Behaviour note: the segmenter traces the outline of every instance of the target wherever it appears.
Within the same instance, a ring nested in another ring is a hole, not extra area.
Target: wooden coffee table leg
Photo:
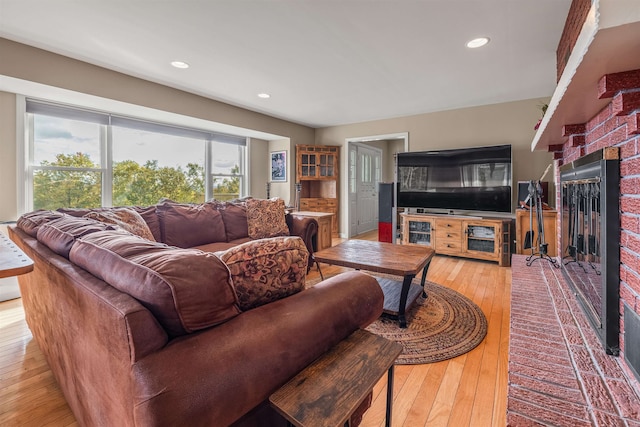
[[[428,270],[430,265],[431,260],[429,260],[423,269],[421,281],[421,285],[423,289],[422,296],[427,299],[427,295],[425,291],[424,292],[424,287],[427,275]]]
[[[411,274],[405,276],[403,281],[398,311],[398,316],[399,326],[406,329],[407,325],[405,314],[406,305],[409,289],[413,279],[416,276]]]

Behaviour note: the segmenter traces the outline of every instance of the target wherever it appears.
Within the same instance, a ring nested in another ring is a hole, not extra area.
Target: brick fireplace
[[[560,270],[552,267],[550,263],[541,263],[527,267],[523,259],[512,259],[512,298],[509,363],[508,426],[518,427],[535,425],[600,427],[617,426],[640,427],[640,68],[628,71],[603,75],[597,82],[598,100],[608,99],[608,103],[584,123],[564,123],[563,135],[557,138],[564,143],[549,146],[555,157],[556,206],[563,206],[563,197],[589,198],[597,191],[601,195],[603,188],[591,175],[574,177],[580,188],[567,191],[560,177],[566,178],[572,164],[577,165],[577,170],[610,153],[616,153],[619,184],[606,190],[615,197],[607,203],[618,213],[604,222],[609,237],[600,237],[613,245],[589,237],[598,225],[585,224],[586,219],[601,214],[605,207],[586,201],[574,208],[580,219],[570,225],[581,225],[582,241],[570,238],[567,231],[570,213],[563,210],[558,224],[557,243],[559,259],[591,277],[597,287],[601,283],[617,291],[611,300],[618,302],[616,307],[608,307],[616,336],[602,337],[592,308],[580,303],[583,296]],[[613,274],[607,274],[603,268],[603,251],[614,251]]]
[[[551,146],[558,166],[566,165],[603,149],[614,147],[619,150],[620,164],[620,182],[618,198],[620,217],[619,235],[613,238],[619,238],[619,334],[618,338],[622,362],[632,375],[638,378],[640,367],[635,353],[640,352],[640,329],[633,327],[625,329],[625,318],[634,324],[640,323],[640,258],[640,69],[623,72],[608,74],[601,77],[597,87],[599,99],[609,99],[609,103],[587,122],[582,124],[568,123],[564,126],[566,142],[560,146]],[[561,203],[561,192],[557,192],[558,207]],[[559,175],[555,178],[559,184]]]
[[[562,208],[556,235],[559,259],[574,269],[583,288],[579,290],[567,275],[543,262],[534,269],[516,258],[512,262],[512,304],[510,338],[508,413],[509,426],[640,426],[640,54],[640,10],[630,3],[613,0],[573,0],[557,50],[557,86],[532,141],[532,149],[552,151],[555,165],[556,207],[562,207],[567,198],[576,200],[573,208]],[[602,215],[604,207],[597,199],[603,194],[599,178],[588,176],[569,176],[572,163],[580,167],[606,151],[616,153],[619,184],[605,191],[615,196],[605,204],[618,214],[603,221],[590,221]],[[614,254],[607,266],[609,273],[601,269],[605,252]],[[605,338],[600,330],[605,322],[611,326]],[[606,226],[606,236],[596,236]],[[614,241],[608,249],[602,245]],[[600,317],[607,310],[606,318]]]

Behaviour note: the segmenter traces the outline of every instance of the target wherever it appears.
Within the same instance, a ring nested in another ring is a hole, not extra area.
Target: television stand
[[[461,215],[416,214],[402,213],[402,244],[409,244],[426,246],[435,250],[437,254],[456,256],[497,262],[501,266],[510,266],[511,252],[511,240],[510,233],[512,220],[508,218],[468,217]]]

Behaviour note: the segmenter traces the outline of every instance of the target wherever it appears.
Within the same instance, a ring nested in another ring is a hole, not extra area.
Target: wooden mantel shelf
[[[562,135],[563,125],[583,124],[587,122],[609,103],[611,99],[598,99],[598,81],[607,74],[640,69],[640,10],[635,2],[610,0],[594,0],[584,25],[558,84],[550,101],[549,106],[531,145],[532,150],[548,150],[549,146],[563,144],[568,139]]]

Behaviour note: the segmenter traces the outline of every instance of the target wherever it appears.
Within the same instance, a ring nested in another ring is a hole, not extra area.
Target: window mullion
[[[113,134],[111,125],[102,125],[101,128],[100,142],[102,155],[101,156],[102,180],[102,206],[113,206],[113,173],[112,150]]]
[[[251,168],[248,167],[249,158],[249,154],[251,151],[251,139],[247,137],[244,147],[238,147],[238,157],[240,160],[240,192],[239,197],[247,196],[251,193],[251,189],[249,184],[251,181],[250,177],[251,173]]]
[[[29,212],[33,210],[33,197],[34,193],[33,188],[34,183],[33,176],[34,148],[34,136],[35,132],[34,125],[34,118],[33,114],[27,114],[27,129],[28,129],[26,153],[22,158],[25,163],[22,172],[24,174],[25,178],[23,189],[24,193],[24,204],[25,212]]]
[[[204,167],[205,197],[205,201],[213,199],[213,194],[212,169],[212,153],[213,141],[209,137],[205,142],[205,162]]]

